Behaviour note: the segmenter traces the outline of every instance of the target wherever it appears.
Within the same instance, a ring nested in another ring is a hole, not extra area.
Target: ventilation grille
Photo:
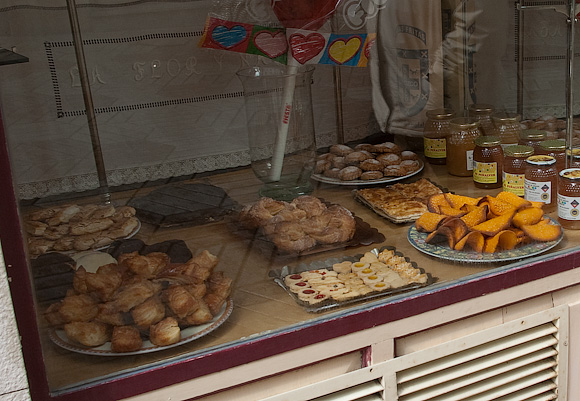
[[[383,400],[383,387],[378,379],[373,381],[367,382],[361,384],[328,394],[324,396],[311,399],[308,401],[379,401]]]
[[[391,360],[373,365],[265,399],[269,401],[292,401],[296,400],[319,401],[368,401],[372,400],[395,401],[528,401],[567,400],[568,333],[569,321],[567,304],[513,321],[422,350],[399,356]]]

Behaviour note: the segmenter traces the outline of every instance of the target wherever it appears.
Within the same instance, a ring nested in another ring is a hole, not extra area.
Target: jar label
[[[565,196],[558,193],[558,217],[565,220],[569,220],[580,221],[580,198],[577,198]]]
[[[470,150],[466,151],[466,160],[467,164],[466,168],[468,171],[472,171],[474,166],[473,151],[474,150]]]
[[[524,181],[525,191],[525,196],[524,194],[525,200],[542,202],[548,204],[552,203],[551,194],[551,189],[552,183],[549,181],[541,182],[525,179]]]
[[[431,158],[437,159],[446,158],[446,139],[444,138],[437,139],[429,138],[424,138],[424,153],[426,157]]]
[[[514,174],[503,172],[503,189],[504,191],[513,193],[519,196],[524,196],[525,194],[524,186],[525,174]]]
[[[474,182],[488,184],[494,184],[498,183],[498,171],[496,162],[491,162],[489,163],[474,161],[473,172],[473,178]]]

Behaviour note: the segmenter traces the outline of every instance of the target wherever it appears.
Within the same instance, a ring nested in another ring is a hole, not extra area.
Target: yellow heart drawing
[[[343,39],[338,39],[330,46],[329,51],[329,55],[332,60],[338,64],[342,64],[346,62],[355,56],[360,48],[362,42],[359,37],[352,37],[346,43]]]

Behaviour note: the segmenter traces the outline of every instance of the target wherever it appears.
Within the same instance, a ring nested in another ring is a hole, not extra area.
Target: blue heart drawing
[[[242,26],[236,25],[229,29],[223,25],[219,25],[214,28],[211,36],[213,40],[221,46],[227,49],[231,48],[235,46],[245,40],[246,36],[246,29]]]

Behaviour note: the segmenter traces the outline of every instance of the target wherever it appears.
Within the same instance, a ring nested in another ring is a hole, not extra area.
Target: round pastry
[[[297,293],[298,298],[303,301],[307,302],[314,297],[319,294],[319,291],[315,290],[311,288],[307,288]]]
[[[308,288],[310,287],[308,283],[305,281],[299,281],[299,282],[287,284],[288,288],[293,292],[299,292],[306,288]]]
[[[365,284],[370,286],[377,283],[382,282],[382,277],[379,276],[375,274],[373,274],[363,278],[363,281]]]
[[[391,142],[383,142],[385,143],[378,144],[374,146],[374,152],[379,153],[400,153],[401,151],[400,147],[397,145]]]
[[[355,151],[361,151],[374,152],[374,145],[365,143],[363,143],[356,145],[354,148]]]
[[[352,266],[352,271],[358,274],[358,272],[363,270],[369,268],[370,264],[369,263],[359,262],[354,262]]]
[[[418,155],[415,153],[411,151],[405,150],[406,151],[402,151],[400,156],[402,160],[418,160]]]
[[[339,173],[338,178],[344,181],[350,181],[358,179],[361,175],[363,171],[359,168],[355,166],[349,166],[340,170]]]
[[[300,196],[294,199],[291,203],[299,209],[306,212],[306,218],[319,215],[323,213],[326,209],[326,205],[318,198],[314,196],[308,196]]]
[[[400,167],[402,167],[408,173],[410,173],[418,170],[420,166],[419,162],[416,160],[404,160],[400,163]]]
[[[392,166],[387,166],[383,171],[384,176],[387,177],[399,177],[404,176],[408,173],[407,172],[404,168],[399,165],[390,165]]]
[[[358,165],[363,161],[373,157],[367,152],[359,151],[355,151],[345,156],[345,163],[348,165]]]
[[[345,156],[354,151],[349,147],[349,146],[341,144],[335,144],[330,147],[330,153],[340,156]]]
[[[325,301],[329,299],[329,296],[325,294],[319,293],[313,297],[308,299],[307,303],[308,302],[313,305],[316,304],[318,304]]]
[[[368,158],[370,159],[363,160],[360,164],[359,166],[362,170],[367,171],[381,171],[384,167],[380,161],[372,158]]]
[[[347,166],[347,164],[344,156],[334,156],[331,160],[330,158],[331,163],[331,167],[341,169]]]
[[[384,174],[380,171],[364,171],[361,175],[360,179],[363,180],[374,180],[383,178]]]
[[[360,270],[359,270],[356,272],[359,277],[364,279],[364,278],[369,276],[376,275],[376,273],[374,269],[370,268],[370,266],[364,269]]]
[[[341,169],[335,168],[331,168],[323,172],[323,175],[326,177],[334,179],[339,179],[339,177]]]
[[[389,289],[390,287],[391,286],[387,283],[380,281],[382,282],[378,282],[371,285],[370,288],[375,291],[384,291]]]
[[[333,270],[339,274],[344,273],[350,273],[351,271],[352,262],[348,261],[344,261],[342,262],[333,264]]]
[[[378,160],[384,167],[392,165],[397,165],[401,163],[401,158],[399,155],[392,153],[388,153],[380,155],[375,159]]]
[[[320,174],[322,173],[331,167],[332,163],[328,160],[324,159],[325,160],[317,160],[315,164],[314,171],[315,174]]]

